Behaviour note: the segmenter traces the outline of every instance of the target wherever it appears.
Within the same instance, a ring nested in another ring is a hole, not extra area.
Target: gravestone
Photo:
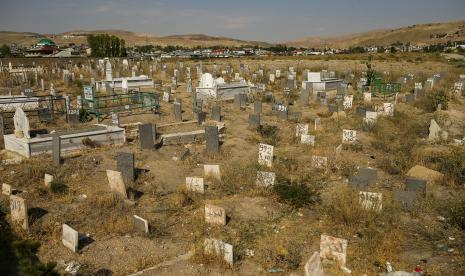
[[[219,134],[218,127],[216,126],[206,126],[205,129],[206,145],[207,153],[212,154],[218,154],[219,152]]]
[[[112,112],[111,115],[111,122],[113,126],[115,126],[119,127],[120,123],[119,114],[116,112]]]
[[[26,115],[22,109],[18,107],[15,112],[13,119],[15,129],[14,133],[17,138],[25,138],[30,139],[30,128],[29,121]]]
[[[353,100],[353,95],[348,95],[350,96],[344,96],[344,100],[343,103],[344,109],[350,109],[352,108]]]
[[[118,152],[116,157],[117,161],[117,171],[121,172],[125,183],[127,184],[131,183],[135,181],[135,158],[134,153]]]
[[[9,185],[5,183],[3,183],[2,186],[2,194],[8,196],[12,195],[12,189],[11,185]]]
[[[174,104],[174,116],[176,121],[182,121],[182,106],[181,102],[179,102],[175,101]]]
[[[302,136],[303,135],[307,135],[309,130],[309,125],[307,124],[297,124],[296,127],[296,137]]]
[[[305,106],[308,106],[309,105],[309,101],[310,91],[306,89],[302,89],[304,90],[301,90],[300,99],[301,103]]]
[[[11,218],[12,222],[19,224],[24,230],[28,231],[29,229],[28,214],[28,210],[27,205],[25,199],[15,195],[10,195],[10,202]]]
[[[378,211],[378,212],[382,210],[382,194],[380,193],[376,193],[363,191],[359,191],[359,201],[362,207],[367,210],[373,210]]]
[[[133,221],[134,229],[141,232],[148,233],[149,231],[149,226],[148,221],[136,215],[133,215]]]
[[[340,266],[344,267],[346,263],[347,240],[342,239],[325,235],[321,235],[320,248],[320,257],[325,260],[336,262]]]
[[[221,120],[221,106],[216,105],[212,107],[212,113],[211,118],[212,120],[220,122]]]
[[[257,100],[254,103],[254,114],[261,114],[262,110],[262,102]]]
[[[319,156],[312,156],[312,166],[318,169],[326,169],[327,167],[328,159],[327,157]]]
[[[271,145],[264,144],[260,143],[259,145],[258,160],[259,165],[264,165],[268,167],[272,167],[273,157],[273,153],[274,147]]]
[[[123,176],[121,172],[117,171],[110,170],[106,170],[107,177],[111,191],[116,193],[120,195],[124,198],[126,199],[127,198],[127,194],[126,187],[125,185]]]
[[[225,262],[229,264],[231,266],[233,266],[234,261],[233,250],[233,246],[220,240],[213,239],[209,238],[206,238],[204,244],[204,250],[205,254],[214,255],[218,256],[223,258]]]
[[[75,125],[80,123],[80,120],[79,109],[69,109],[68,112],[68,123]]]
[[[221,179],[220,166],[218,165],[210,165],[204,164],[204,173],[205,177],[209,177],[220,181]]]
[[[314,121],[314,129],[316,130],[321,129],[321,118],[317,117]]]
[[[234,105],[239,108],[241,108],[245,107],[246,101],[246,95],[244,94],[236,94],[234,97]]]
[[[189,191],[201,193],[203,194],[205,191],[204,179],[203,178],[195,177],[186,177],[186,187],[187,191]]]
[[[425,195],[427,190],[427,180],[415,178],[413,177],[407,177],[405,181],[405,190],[408,191],[412,191],[418,193],[422,195]]]
[[[417,192],[413,191],[394,191],[394,200],[400,204],[403,209],[409,211],[413,209],[414,208],[417,196]]]
[[[66,224],[62,224],[62,241],[63,245],[69,249],[74,252],[78,252],[79,236],[78,231],[75,230]]]
[[[367,108],[362,106],[358,106],[356,109],[356,114],[361,117],[365,117],[366,116]]]
[[[372,97],[371,92],[364,92],[363,94],[364,98],[364,102],[367,103],[371,103],[371,99]]]
[[[0,139],[3,139],[4,133],[4,119],[2,114],[0,114]]]
[[[314,146],[315,142],[315,136],[313,135],[304,134],[300,136],[302,137],[301,138],[300,143],[303,144]]]
[[[51,183],[52,183],[54,179],[53,175],[48,174],[44,174],[44,183],[45,187],[49,187],[49,188],[51,187]]]
[[[221,225],[223,226],[226,225],[226,214],[224,208],[208,204],[206,204],[205,207],[205,222],[210,224]]]
[[[260,114],[249,114],[249,126],[254,129],[258,129],[260,127],[261,123],[260,118]]]
[[[356,140],[356,132],[355,130],[351,130],[343,129],[342,142],[343,143],[354,143]]]
[[[155,126],[151,123],[147,123],[145,124],[140,124],[139,127],[139,136],[141,149],[153,149],[154,147],[154,141],[156,137]]]
[[[279,110],[278,112],[278,116],[280,119],[287,120],[288,118],[288,112],[287,108],[283,110]]]
[[[304,267],[305,275],[306,276],[324,276],[323,266],[322,266],[320,257],[320,253],[317,251],[318,252],[314,252],[314,253],[306,263]]]
[[[383,106],[384,107],[384,111],[385,115],[390,116],[394,116],[394,104],[392,103],[384,103]]]
[[[52,147],[53,163],[54,165],[59,166],[61,163],[61,138],[58,134],[54,134],[52,138]]]
[[[202,125],[206,120],[206,114],[207,116],[206,112],[198,112],[197,115],[197,120],[199,125]]]
[[[275,180],[276,176],[274,172],[271,172],[257,171],[256,185],[260,187],[269,187],[274,185]]]
[[[48,108],[40,108],[36,110],[38,111],[37,112],[39,119],[40,122],[49,122],[53,121],[52,111]]]

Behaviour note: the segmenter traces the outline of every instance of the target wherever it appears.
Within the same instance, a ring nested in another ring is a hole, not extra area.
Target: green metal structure
[[[99,121],[115,112],[118,113],[122,113],[126,112],[128,113],[149,111],[156,112],[160,109],[159,99],[160,95],[158,93],[150,92],[131,91],[126,94],[105,95],[99,96],[95,96],[94,90],[93,86],[84,86],[84,97],[82,107],[87,113],[95,115]]]

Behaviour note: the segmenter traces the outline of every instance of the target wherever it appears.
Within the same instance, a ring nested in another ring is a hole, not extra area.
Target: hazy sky
[[[138,32],[144,32],[159,35],[204,33],[210,35],[231,37],[240,39],[276,42],[296,39],[308,36],[331,36],[366,31],[376,29],[397,27],[421,23],[442,22],[465,19],[465,0],[293,0],[231,0],[225,1],[215,0],[55,0],[0,0],[0,30],[37,32],[42,33],[57,33],[79,29],[121,29]]]

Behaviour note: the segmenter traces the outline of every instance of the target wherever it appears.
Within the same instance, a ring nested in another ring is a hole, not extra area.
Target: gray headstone
[[[37,109],[37,112],[39,117],[39,121],[42,122],[51,122],[52,120],[52,113],[50,109],[48,108],[39,108],[41,109]]]
[[[398,202],[404,210],[412,210],[415,204],[416,199],[417,197],[417,193],[413,191],[395,191],[394,194],[394,200]]]
[[[415,96],[416,95],[412,94],[409,93],[408,95],[407,93],[405,98],[407,103],[410,103],[414,101],[415,100]]]
[[[260,118],[260,114],[249,114],[249,126],[254,129],[256,129],[260,127],[261,123]]]
[[[174,116],[176,121],[182,121],[182,104],[179,102],[174,102]]]
[[[244,94],[236,94],[234,97],[234,103],[235,107],[241,108],[242,106],[243,108],[243,101],[242,103],[243,98],[242,95]]]
[[[211,119],[215,121],[221,121],[221,106],[217,106],[217,105],[212,107],[212,112]]]
[[[350,176],[348,180],[349,180],[349,186],[358,190],[367,190],[369,185],[368,181],[367,179],[363,179],[357,176]]]
[[[68,112],[68,122],[71,124],[78,124],[80,121],[79,110],[77,109],[69,109]]]
[[[205,127],[205,131],[206,143],[207,153],[214,154],[220,153],[219,152],[219,136],[218,127],[216,126],[207,126]]]
[[[254,103],[254,113],[257,114],[261,114],[262,110],[262,102],[257,100]]]
[[[360,168],[358,171],[357,176],[358,176],[363,179],[365,179],[367,180],[369,185],[373,185],[376,183],[377,177],[377,171],[376,169],[366,168]]]
[[[411,191],[419,193],[424,195],[425,194],[426,194],[427,181],[422,179],[419,179],[411,177],[407,177],[405,181],[405,190],[407,191]]]
[[[126,185],[127,184],[132,183],[135,179],[135,162],[134,153],[117,152],[117,171],[120,171],[122,174]]]
[[[58,135],[54,135],[52,139],[52,146],[53,164],[56,165],[60,165],[61,163],[61,137]]]
[[[300,96],[300,100],[303,105],[306,106],[309,104],[309,92],[310,94],[309,90],[305,89],[304,88],[301,92]]]
[[[151,123],[145,123],[147,124],[143,124],[139,125],[139,136],[141,149],[153,149],[156,136],[155,128],[153,124]]]
[[[286,120],[288,119],[288,110],[282,110],[278,112],[279,119],[280,118]]]
[[[4,122],[3,115],[0,114],[0,139],[3,139],[4,131]]]

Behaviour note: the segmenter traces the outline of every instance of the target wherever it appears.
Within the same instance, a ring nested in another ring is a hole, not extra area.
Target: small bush
[[[451,151],[445,154],[441,159],[441,171],[445,173],[446,177],[449,181],[458,185],[465,183],[465,149],[462,147],[453,147]]]
[[[61,181],[59,180],[55,180],[51,182],[50,189],[54,194],[63,194],[67,192],[68,191],[68,187]]]
[[[449,223],[462,229],[463,230],[465,230],[465,200],[462,200],[452,207],[449,210],[448,214],[447,219]]]
[[[14,250],[17,257],[19,261],[19,265],[20,275],[32,275],[51,276],[60,275],[55,271],[56,263],[47,263],[45,264],[40,262],[37,257],[36,254],[41,243],[35,241],[29,240],[24,240],[22,241],[17,241],[13,243]]]
[[[278,179],[277,183],[274,187],[275,192],[278,194],[280,201],[290,205],[296,208],[299,208],[311,205],[319,201],[320,199],[319,187],[311,177],[305,175],[305,177],[296,181],[293,181],[286,178],[282,178]]]
[[[258,131],[262,138],[263,136],[264,140],[264,144],[265,143],[272,145],[277,145],[278,139],[278,132],[279,130],[277,126],[264,125],[259,127]]]

